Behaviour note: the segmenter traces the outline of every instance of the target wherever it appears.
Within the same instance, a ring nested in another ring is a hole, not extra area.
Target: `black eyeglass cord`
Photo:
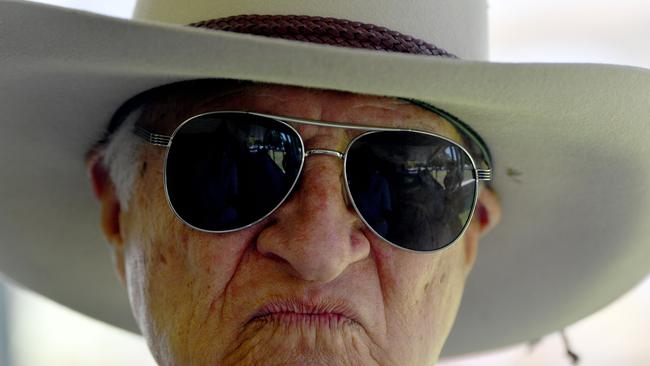
[[[574,351],[570,345],[567,334],[566,329],[561,329],[558,333],[560,334],[564,347],[566,355],[568,356],[572,365],[579,365],[580,361],[580,356]],[[532,349],[536,347],[540,342],[542,338],[534,339],[528,342],[529,349],[532,353]]]
[[[580,357],[573,351],[569,343],[568,338],[566,334],[566,329],[562,329],[560,332],[561,338],[562,338],[565,349],[568,356],[571,360],[572,365],[578,365],[580,361]]]

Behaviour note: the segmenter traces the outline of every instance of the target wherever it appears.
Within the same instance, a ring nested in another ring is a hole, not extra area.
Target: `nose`
[[[370,244],[362,230],[363,224],[353,210],[348,206],[342,181],[342,162],[339,156],[319,150],[309,156],[305,162],[299,186],[295,188],[291,197],[274,214],[270,225],[263,229],[257,240],[258,251],[264,256],[287,263],[293,270],[293,274],[306,281],[321,282],[332,281],[341,275],[350,265],[367,257],[370,251]]]

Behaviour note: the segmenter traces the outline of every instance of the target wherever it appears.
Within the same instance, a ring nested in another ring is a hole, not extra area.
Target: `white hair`
[[[132,197],[138,171],[142,149],[144,145],[144,141],[133,133],[135,124],[141,114],[141,110],[137,110],[129,115],[118,129],[112,135],[103,150],[102,155],[102,161],[104,165],[108,170],[110,178],[115,188],[118,200],[123,211],[128,211],[129,203]]]

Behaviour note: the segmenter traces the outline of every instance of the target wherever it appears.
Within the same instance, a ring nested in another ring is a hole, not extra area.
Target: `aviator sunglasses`
[[[289,198],[295,187],[299,186],[301,173],[307,157],[314,155],[325,155],[343,160],[343,173],[347,197],[363,222],[375,234],[389,243],[403,249],[421,252],[434,251],[448,246],[461,236],[468,226],[477,202],[479,182],[491,180],[491,169],[477,169],[475,162],[464,147],[446,137],[426,131],[345,124],[238,111],[216,111],[191,117],[178,126],[171,136],[153,133],[139,126],[135,128],[135,133],[151,144],[167,148],[164,167],[164,185],[169,205],[178,218],[191,227],[204,232],[223,233],[245,229],[267,218]],[[351,141],[344,152],[326,149],[305,149],[303,138],[291,124],[302,124],[361,130],[365,131]]]

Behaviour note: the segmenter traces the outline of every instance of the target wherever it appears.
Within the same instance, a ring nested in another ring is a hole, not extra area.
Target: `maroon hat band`
[[[194,27],[205,28],[257,35],[269,37],[344,47],[366,49],[453,58],[457,57],[440,48],[419,39],[382,27],[370,24],[326,17],[285,15],[240,15],[203,21],[189,24]]]

